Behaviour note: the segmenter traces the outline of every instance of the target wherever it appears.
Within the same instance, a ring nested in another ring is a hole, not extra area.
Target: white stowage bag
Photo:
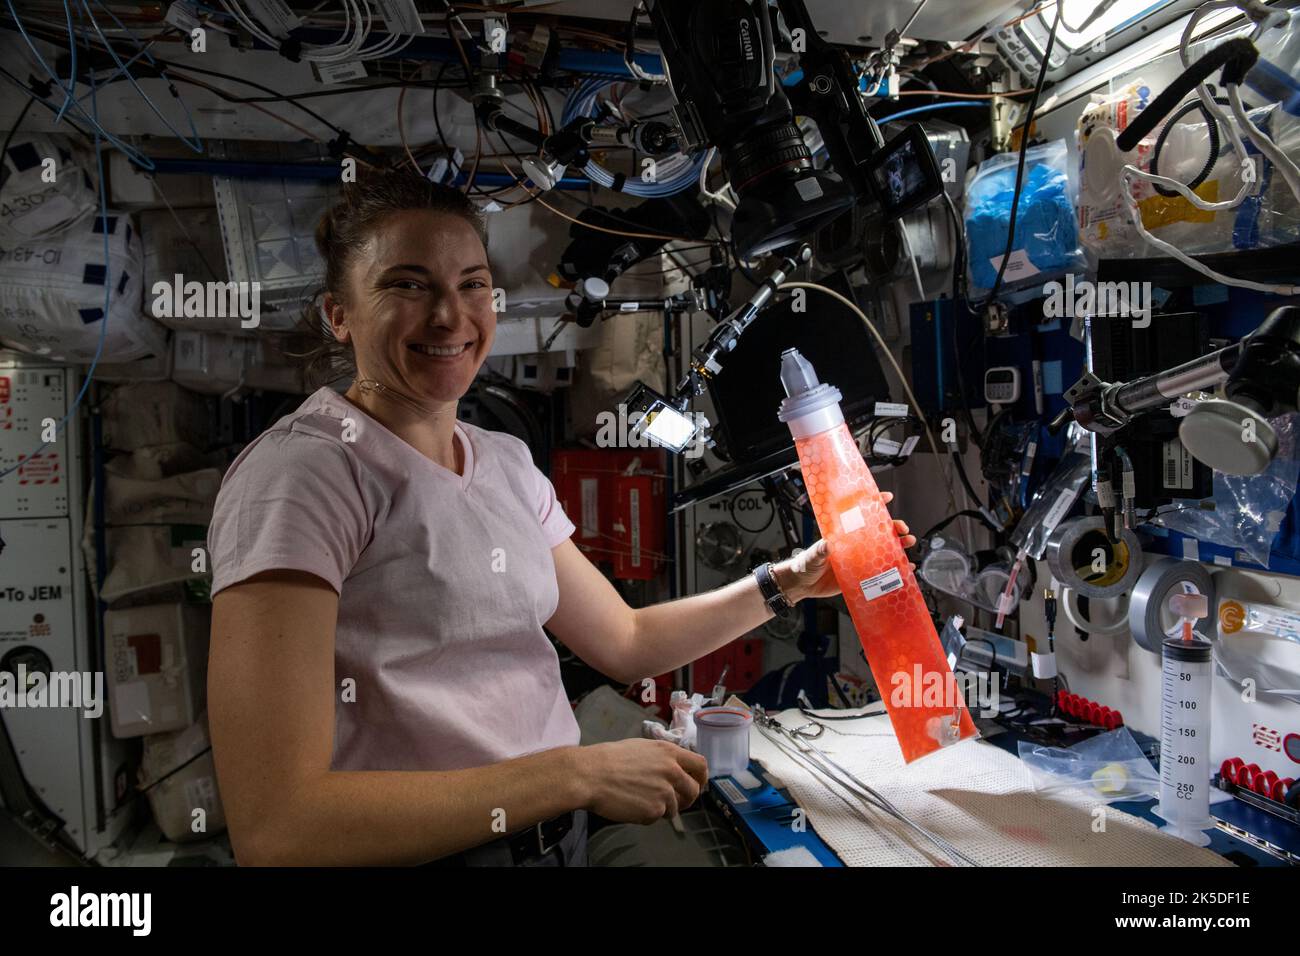
[[[87,169],[94,166],[94,157],[65,137],[38,133],[18,132],[2,159],[7,177],[0,203],[0,238],[7,240],[46,238],[53,237],[94,212],[98,205],[98,196]]]
[[[225,829],[225,816],[218,789],[206,714],[189,727],[175,732],[148,735],[143,738],[143,753],[140,769],[140,789],[146,793],[156,822],[165,837],[174,842],[188,842],[212,837]]]
[[[92,214],[56,237],[41,239],[0,238],[0,343],[21,351],[71,363],[89,363],[97,351],[104,319],[105,283],[111,286],[107,324],[101,361],[126,362],[161,353],[166,345],[164,328],[141,313],[143,264],[140,241],[128,215],[110,212],[107,217],[109,259],[105,262],[103,219]]]
[[[1215,211],[1199,209],[1181,195],[1163,195],[1154,184],[1134,177],[1129,187],[1145,229],[1154,236],[1194,255],[1232,252],[1279,245],[1300,239],[1300,205],[1281,175],[1247,135],[1244,142],[1259,177],[1251,191],[1237,207]],[[1119,189],[1120,167],[1124,162],[1150,173],[1157,140],[1168,123],[1167,119],[1114,164],[1106,160],[1105,151],[1089,152],[1089,141],[1102,128],[1113,130],[1117,137],[1149,103],[1155,93],[1139,77],[1108,94],[1094,94],[1079,119],[1076,138],[1080,186],[1078,213],[1081,243],[1098,258],[1113,259],[1161,255],[1139,233]],[[1206,165],[1216,138],[1218,151],[1206,179],[1193,190],[1205,202],[1230,201],[1241,189],[1244,157],[1238,155],[1228,137],[1216,123],[1214,138],[1201,112],[1192,110],[1169,129],[1158,157],[1158,174],[1189,184]],[[1300,121],[1274,104],[1249,111],[1248,116],[1288,156],[1300,155]]]

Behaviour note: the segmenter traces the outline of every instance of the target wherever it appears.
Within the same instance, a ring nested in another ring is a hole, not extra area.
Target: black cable
[[[433,83],[432,114],[438,138],[444,150],[450,155],[452,151],[441,124],[438,106],[438,93],[442,86],[443,75],[448,64],[444,61],[440,66]],[[501,194],[516,187],[508,185],[487,192],[471,181],[469,185],[471,191],[491,201]],[[528,196],[514,205],[520,206],[526,205],[537,198],[538,193]]]
[[[997,531],[990,523],[984,514],[974,509],[966,509],[947,516],[922,535],[918,537],[918,541],[923,540],[942,530],[950,524],[961,518],[968,518],[979,520],[992,530]]]
[[[979,505],[983,506],[984,502],[975,490],[967,474],[960,454],[955,450],[950,450],[957,472],[962,483],[967,492],[974,501]]]
[[[1170,132],[1184,116],[1191,112],[1199,110],[1206,121],[1209,140],[1209,150],[1206,163],[1200,172],[1189,182],[1185,184],[1188,190],[1195,190],[1210,176],[1219,157],[1221,143],[1217,121],[1208,108],[1200,99],[1196,98],[1188,102],[1174,113],[1163,126],[1152,149],[1149,167],[1151,175],[1160,175],[1158,168],[1159,157]],[[1153,189],[1161,195],[1172,198],[1181,194],[1177,191],[1152,182]],[[1215,102],[1221,105],[1229,105],[1227,98],[1216,98]]]
[[[1214,73],[1222,69],[1222,79],[1226,86],[1238,83],[1258,60],[1258,51],[1247,37],[1239,37],[1221,43],[1192,64],[1147,105],[1116,138],[1116,147],[1122,154],[1131,151],[1194,90]]]
[[[1044,599],[1044,612],[1047,629],[1048,649],[1049,655],[1054,654],[1054,636],[1057,613],[1057,600],[1055,591],[1049,589],[1046,593]],[[1057,709],[1057,700],[1059,692],[1059,678],[1054,676],[1050,715],[1055,716]]]
[[[981,637],[967,637],[965,643],[980,643],[987,644],[990,652],[991,658],[989,665],[990,672],[996,668],[997,660],[997,652],[996,647],[990,639]],[[964,646],[962,653],[958,658],[958,663],[964,658]]]
[[[29,97],[11,128],[6,135],[3,145],[0,149],[0,165],[7,160],[8,151],[16,133],[26,117],[32,106],[38,100],[33,92]],[[0,190],[2,190],[9,177],[6,170],[4,175],[0,179]]]
[[[972,313],[966,291],[965,259],[966,233],[964,224],[951,197],[945,189],[942,195],[951,220],[954,237],[953,270],[953,299],[962,303],[968,313]],[[962,410],[969,429],[977,444],[982,448],[985,440],[985,432],[976,423],[969,402],[964,370],[965,354],[958,339],[957,316],[954,311],[951,324],[951,335],[953,350],[953,362],[957,377]]]
[[[276,97],[292,105],[327,127],[338,136],[345,132],[313,110],[298,103],[294,96],[282,94],[271,88],[240,76],[191,65],[173,62],[154,56],[152,64],[141,62],[137,66],[140,75],[168,79],[181,79],[177,77],[165,77],[163,70],[177,70],[206,75],[240,83]],[[62,37],[45,35],[37,26],[27,31],[62,50],[68,49],[66,36]],[[229,102],[241,102],[241,98],[212,87],[212,93]],[[125,79],[119,74],[114,80]],[[94,45],[100,46],[99,40],[94,40]],[[93,42],[87,37],[87,43]]]
[[[1022,132],[1016,179],[1011,204],[1006,247],[993,286],[979,311],[983,312],[995,301],[1001,288],[1005,272],[1013,251],[1018,205],[1023,187],[1024,175],[1031,128],[1040,95],[1044,86],[1063,10],[1064,3],[1059,1],[1033,93],[1028,105]]]
[[[337,135],[342,135],[345,131],[310,108],[299,103],[295,95],[280,94],[276,90],[245,78],[205,68],[196,67],[188,64],[171,63],[155,57],[156,62],[170,70],[185,71],[211,76],[242,84],[272,95],[293,106],[328,128]],[[245,101],[241,98],[212,86],[212,91],[222,99],[228,102],[240,103]]]
[[[1118,0],[1101,0],[1081,25],[1077,27],[1073,26],[1061,16],[1061,22],[1071,33],[1080,34],[1099,18],[1112,8]]]
[[[58,115],[59,107],[46,101],[42,96],[35,92],[26,84],[0,65],[0,75],[16,86],[29,97],[31,102],[35,102],[45,106],[51,113]],[[90,133],[83,129],[65,115],[61,121],[67,124],[90,143],[94,144],[94,139]]]
[[[146,794],[150,790],[176,774],[212,750],[211,743],[209,745],[190,757],[180,764],[138,790],[137,796]]]
[[[876,456],[875,447],[877,442],[892,426],[914,424],[918,420],[910,414],[902,417],[892,416],[879,416],[874,419],[867,428],[868,454],[872,463],[882,465],[899,466],[907,462],[910,457],[910,452],[906,455],[902,454],[902,442],[898,454]]]

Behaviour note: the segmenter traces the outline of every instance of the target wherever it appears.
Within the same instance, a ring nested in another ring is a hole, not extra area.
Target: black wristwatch
[[[754,569],[753,573],[766,604],[776,615],[782,615],[792,610],[794,606],[782,591],[775,577],[773,564],[769,562],[760,565]]]

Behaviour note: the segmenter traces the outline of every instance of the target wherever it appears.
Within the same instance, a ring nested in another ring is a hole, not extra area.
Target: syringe
[[[1162,710],[1159,804],[1158,815],[1166,821],[1164,829],[1196,845],[1207,846],[1210,838],[1202,831],[1215,826],[1208,812],[1211,770],[1210,763],[1210,738],[1211,644],[1198,638],[1171,637],[1163,641]]]

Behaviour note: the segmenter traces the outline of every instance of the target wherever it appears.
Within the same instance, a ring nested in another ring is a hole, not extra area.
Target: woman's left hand
[[[840,593],[840,589],[828,561],[828,553],[825,539],[819,539],[816,543],[775,566],[775,574],[777,582],[789,599],[793,602],[810,597],[819,598],[830,597]],[[903,548],[908,549],[915,545],[917,540],[909,531],[907,524],[901,520],[895,519],[893,523]],[[881,492],[881,501],[887,505],[893,498],[893,493]]]

